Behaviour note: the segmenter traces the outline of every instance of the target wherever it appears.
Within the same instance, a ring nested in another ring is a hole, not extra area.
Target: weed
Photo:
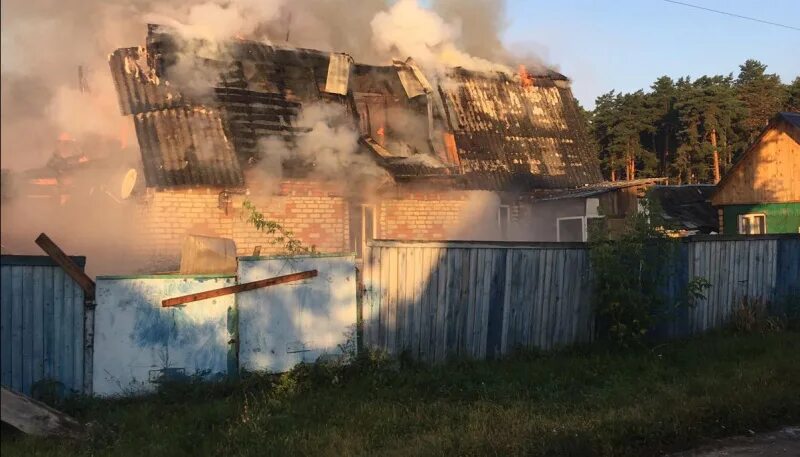
[[[566,348],[554,353],[520,351],[507,359],[488,362],[457,360],[441,366],[410,365],[401,369],[400,362],[379,352],[363,353],[350,363],[302,364],[285,374],[243,373],[239,380],[162,386],[158,393],[133,399],[81,399],[64,405],[64,410],[83,421],[97,422],[96,432],[84,442],[65,443],[6,433],[4,428],[1,442],[3,455],[86,456],[199,455],[251,456],[272,455],[534,455],[652,455],[687,448],[703,439],[771,428],[800,420],[800,365],[796,364],[798,333],[789,330],[777,333],[717,334],[645,348],[622,351],[612,346]]]
[[[741,333],[747,333],[760,332],[764,333],[777,332],[785,330],[787,326],[787,318],[783,315],[775,315],[771,314],[769,305],[765,302],[756,298],[744,297],[733,311],[729,326],[734,332]]]

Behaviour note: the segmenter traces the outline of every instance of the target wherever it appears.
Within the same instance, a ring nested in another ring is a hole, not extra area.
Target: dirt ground
[[[792,426],[775,432],[736,437],[716,441],[697,449],[687,452],[672,455],[671,457],[787,457],[795,457],[800,456],[800,427]]]

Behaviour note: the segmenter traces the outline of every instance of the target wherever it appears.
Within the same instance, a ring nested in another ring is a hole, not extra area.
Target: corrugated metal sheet
[[[91,361],[85,360],[85,317],[84,296],[81,288],[47,257],[37,256],[11,256],[3,255],[0,259],[0,313],[2,317],[2,364],[2,385],[29,395],[37,395],[55,387],[58,394],[91,393],[91,385],[85,385],[85,372],[91,368]],[[72,257],[81,268],[85,265],[85,257]]]
[[[134,116],[135,125],[140,146],[147,185],[151,187],[190,186],[206,185],[232,187],[243,186],[244,180],[238,160],[225,132],[220,115],[217,111],[206,108],[172,108],[163,110],[141,113]]]
[[[397,67],[398,76],[408,98],[412,98],[426,94],[422,86],[415,76],[411,69],[404,67]]]
[[[144,48],[123,48],[117,50],[109,56],[109,65],[117,92],[121,113],[128,115],[186,105],[184,96],[175,88],[162,83],[158,79],[146,66],[144,61],[145,53]]]
[[[487,75],[455,70],[439,88],[443,92],[450,122],[454,132],[460,160],[465,172],[476,187],[487,188],[568,188],[601,182],[602,178],[595,154],[589,146],[588,137],[569,88],[545,78],[537,78],[533,84],[526,86],[501,75]]]
[[[230,343],[236,329],[228,324],[235,321],[235,295],[230,295],[194,302],[182,307],[161,308],[161,300],[236,284],[235,276],[177,276],[163,275],[159,276],[101,277],[97,279],[94,366],[94,393],[102,396],[151,392],[161,380],[194,376],[215,379],[237,369],[235,348]]]
[[[302,105],[328,101],[346,103],[354,118],[371,125],[386,124],[388,109],[372,109],[352,99],[344,100],[348,93],[361,92],[389,100],[395,116],[399,110],[410,116],[424,116],[427,108],[428,136],[448,122],[454,132],[457,156],[464,173],[463,183],[469,188],[478,189],[525,191],[537,188],[571,188],[603,181],[596,157],[589,147],[583,121],[563,76],[554,73],[533,78],[531,84],[522,84],[502,75],[454,70],[436,90],[412,59],[388,67],[354,64],[348,56],[305,49],[281,48],[250,41],[233,41],[218,45],[218,53],[204,61],[210,72],[219,74],[219,81],[209,84],[209,94],[192,101],[165,80],[169,64],[176,61],[177,43],[163,28],[151,27],[146,50],[134,48],[120,49],[111,56],[110,63],[123,113],[141,114],[200,103],[219,112],[239,164],[243,167],[260,159],[259,140],[269,136],[291,137],[308,129],[296,128],[294,122]],[[188,172],[174,180],[150,175],[158,170],[145,168],[149,185],[225,185],[198,178]],[[443,171],[413,170],[378,160],[389,172],[403,178],[441,175]],[[159,155],[151,141],[159,134],[137,131],[143,154]],[[230,170],[224,166],[206,167],[206,172],[227,175]],[[422,93],[430,94],[425,107],[419,104]],[[413,144],[418,142],[398,137],[395,142]],[[432,151],[419,151],[437,156],[435,142]],[[227,157],[222,157],[219,164],[227,164]]]
[[[594,326],[588,251],[583,243],[499,243],[453,242],[435,243],[376,241],[371,244],[365,258],[363,311],[365,340],[368,345],[396,354],[405,352],[417,359],[440,362],[450,357],[492,358],[510,351],[516,346],[547,349],[593,338]],[[689,280],[701,276],[712,284],[696,307],[680,309],[670,321],[657,326],[653,335],[664,338],[692,335],[725,325],[744,298],[759,300],[771,305],[774,312],[784,312],[789,303],[800,304],[800,235],[751,237],[699,237],[682,241],[673,263],[667,266],[664,295],[673,303],[681,298]]]

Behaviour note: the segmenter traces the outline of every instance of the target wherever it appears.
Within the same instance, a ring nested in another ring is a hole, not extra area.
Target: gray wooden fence
[[[363,337],[366,345],[396,354],[406,351],[413,357],[426,361],[441,361],[450,357],[493,358],[519,347],[550,349],[554,347],[592,340],[595,334],[591,298],[591,273],[587,246],[582,243],[520,243],[375,241],[370,244],[364,260]],[[738,302],[747,297],[773,303],[800,296],[800,235],[751,237],[698,237],[684,240],[680,245],[680,254],[668,270],[667,295],[677,298],[691,277],[704,277],[712,284],[706,299],[676,315],[673,320],[656,330],[664,337],[675,337],[697,333],[725,324]]]
[[[86,335],[84,298],[83,289],[47,256],[17,256],[3,255],[0,264],[0,319],[2,346],[0,361],[2,377],[2,385],[29,395],[35,392],[37,384],[48,389],[55,388],[57,394],[81,393],[90,392],[91,357],[85,357],[87,340],[91,345],[91,332]],[[81,268],[85,263],[85,257],[71,257]]]

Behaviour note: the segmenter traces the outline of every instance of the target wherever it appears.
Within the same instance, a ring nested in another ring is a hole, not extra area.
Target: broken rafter
[[[162,307],[170,307],[179,306],[188,303],[247,291],[290,282],[316,277],[318,274],[318,270],[311,270],[272,278],[216,289],[162,300]]]

